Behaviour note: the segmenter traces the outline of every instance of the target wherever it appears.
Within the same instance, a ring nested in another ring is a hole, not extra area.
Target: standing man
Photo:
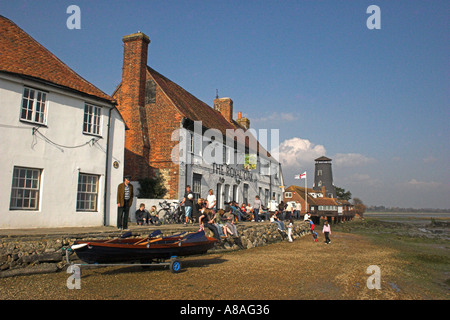
[[[259,212],[261,208],[261,201],[259,196],[257,195],[255,198],[253,206],[254,214],[254,220],[255,222],[259,222]]]
[[[295,204],[295,217],[296,219],[300,219],[301,207],[301,203],[297,202]]]
[[[275,199],[275,198],[274,196],[272,200],[270,200],[269,205],[269,211],[271,214],[276,213],[274,212],[278,210],[278,205]]]
[[[185,205],[185,221],[184,225],[186,226],[189,221],[189,220],[191,217],[192,210],[193,206],[194,194],[191,192],[190,187],[188,184],[186,187],[186,191],[184,195],[184,197],[180,205]]]
[[[216,209],[216,197],[213,193],[213,191],[211,188],[208,193],[207,200],[207,208],[213,210],[215,213]]]
[[[125,230],[123,229],[128,229],[128,222],[129,210],[132,204],[134,194],[133,187],[130,182],[131,176],[128,175],[124,177],[124,183],[119,184],[117,194],[118,213],[117,220],[117,225],[118,229]]]

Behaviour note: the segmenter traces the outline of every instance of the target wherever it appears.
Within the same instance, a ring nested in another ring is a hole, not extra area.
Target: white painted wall
[[[43,84],[0,73],[0,191],[0,228],[26,228],[88,226],[103,226],[105,202],[105,175],[109,109],[113,106],[101,101]],[[106,218],[107,224],[115,224],[117,212],[116,197],[117,185],[122,182],[123,170],[124,137],[125,125],[118,112],[113,110],[111,118],[110,153],[112,160],[108,165],[108,173],[110,180],[107,185]],[[42,169],[39,211],[10,210],[11,185],[14,166],[19,166]],[[62,148],[51,144],[38,135],[33,133],[34,124],[20,121],[20,112],[24,86],[40,89],[47,92],[47,125],[39,127],[39,132],[58,144],[66,146],[75,146],[80,145],[94,138],[99,138],[98,142],[78,148]],[[76,203],[79,172],[99,175],[98,203],[96,212],[76,212]],[[83,134],[83,119],[85,102],[102,107],[101,137]],[[118,169],[112,168],[112,163],[116,159],[120,164]]]
[[[220,191],[221,194],[219,207],[224,207],[224,200],[227,196],[230,200],[234,200],[242,205],[244,192],[244,184],[248,184],[248,201],[252,206],[256,196],[259,194],[259,188],[262,188],[261,200],[264,206],[267,206],[274,193],[278,204],[283,198],[283,191],[280,187],[281,181],[278,163],[273,162],[274,160],[267,157],[258,157],[258,161],[257,168],[252,171],[254,181],[239,180],[233,177],[212,172],[213,166],[202,158],[206,154],[205,150],[210,144],[209,138],[201,137],[199,134],[193,133],[194,140],[194,152],[189,152],[189,144],[191,140],[190,134],[192,133],[187,130],[180,130],[179,134],[181,138],[179,145],[180,162],[179,173],[179,198],[182,199],[185,192],[185,187],[188,183],[193,191],[193,173],[202,175],[201,186],[201,197],[206,198],[208,194],[208,189],[212,189],[217,198],[217,187],[220,182],[221,186]],[[233,169],[238,170],[245,169],[243,164],[245,155],[241,152],[235,153],[233,147],[227,146],[233,160],[229,166]],[[265,170],[261,167],[261,162],[268,164],[271,162],[273,165]],[[237,196],[233,199],[232,193],[234,185],[237,185]],[[225,185],[230,185],[229,194],[225,195]],[[223,157],[220,152],[217,163],[223,163]],[[269,190],[269,199],[265,199],[265,189]],[[223,144],[220,144],[217,150],[222,151]],[[278,178],[274,179],[277,172]],[[267,175],[272,172],[272,176]]]

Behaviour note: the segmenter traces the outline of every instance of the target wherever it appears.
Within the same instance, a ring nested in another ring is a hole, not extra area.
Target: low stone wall
[[[211,250],[211,252],[215,251],[248,249],[286,240],[287,242],[287,232],[281,232],[278,228],[277,224],[271,223],[257,223],[259,224],[245,225],[239,225],[237,226],[239,237],[234,237],[222,238],[222,243]],[[294,241],[303,236],[310,233],[309,223],[301,222],[294,222],[294,226],[292,232],[292,237]],[[208,236],[212,236],[212,232],[207,229],[205,230]]]
[[[77,240],[94,239],[110,239],[118,237],[121,233],[118,231],[107,232],[57,235],[43,237],[6,237],[0,238],[0,278],[23,275],[58,272],[67,268],[66,255],[66,249]],[[248,249],[286,240],[287,242],[287,234],[279,231],[277,225],[272,223],[264,222],[265,223],[239,224],[237,226],[239,237],[234,237],[222,238],[222,242],[208,252],[217,252]],[[309,224],[301,221],[294,223],[292,238],[295,240],[309,233]],[[179,233],[180,230],[187,231],[194,231],[197,227],[184,227],[175,226],[172,228],[165,226],[165,229],[161,228],[164,236]],[[134,237],[145,237],[152,231],[147,228],[132,230]],[[71,262],[80,262],[73,252],[70,257]],[[211,236],[210,231],[206,228],[206,234]]]

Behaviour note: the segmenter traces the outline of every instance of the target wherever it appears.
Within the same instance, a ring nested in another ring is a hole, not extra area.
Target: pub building
[[[182,200],[187,185],[191,186],[196,198],[205,198],[211,188],[217,199],[217,209],[223,208],[226,201],[234,200],[240,203],[252,203],[258,194],[263,204],[267,206],[269,200],[274,198],[279,203],[282,199],[282,174],[279,162],[263,148],[255,136],[256,131],[250,129],[250,121],[239,113],[237,119],[233,120],[233,101],[229,98],[220,98],[216,96],[213,107],[201,101],[181,87],[147,65],[149,37],[140,32],[123,37],[124,54],[122,80],[112,95],[117,101],[119,111],[125,120],[128,129],[125,134],[125,153],[124,174],[131,175],[134,182],[147,177],[161,176],[168,191],[164,198]]]

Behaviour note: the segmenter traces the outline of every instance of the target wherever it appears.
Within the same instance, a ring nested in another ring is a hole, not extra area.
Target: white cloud
[[[320,145],[316,145],[310,142],[309,140],[296,137],[286,140],[281,143],[279,147],[279,159],[285,169],[285,167],[298,168],[313,165],[315,159],[326,154],[325,146]]]
[[[412,179],[405,183],[403,183],[403,186],[407,187],[420,188],[426,188],[430,189],[437,188],[442,186],[442,183],[433,181],[425,182],[427,181],[419,181],[415,179]]]
[[[336,166],[341,167],[348,167],[363,166],[375,163],[376,161],[375,159],[367,157],[361,154],[355,153],[349,153],[345,154],[339,153],[334,156],[334,157],[333,161]]]

